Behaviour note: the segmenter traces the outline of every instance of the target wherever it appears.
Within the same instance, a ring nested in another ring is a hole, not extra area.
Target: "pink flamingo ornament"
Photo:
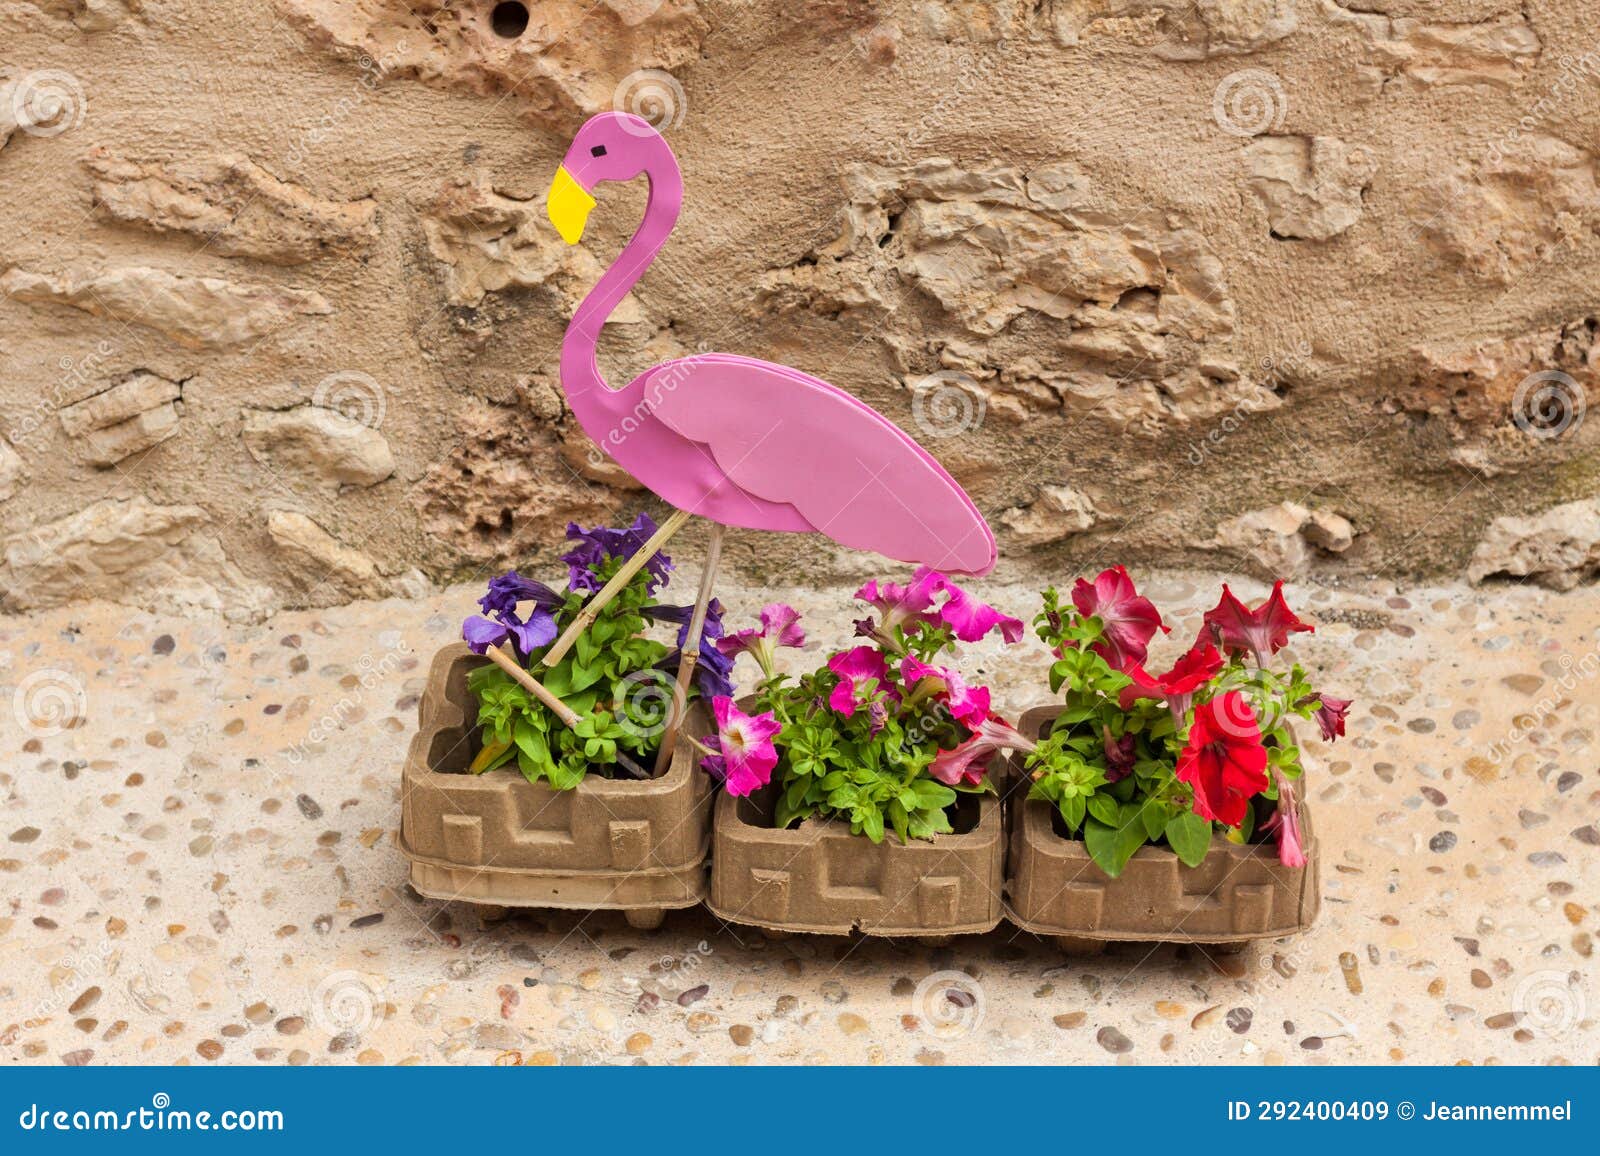
[[[985,574],[996,564],[996,544],[990,527],[960,485],[904,431],[850,394],[795,369],[734,354],[696,354],[651,367],[620,389],[609,388],[597,365],[597,345],[605,321],[643,274],[669,236],[682,206],[683,184],[676,156],[655,128],[638,116],[612,111],[592,117],[580,128],[551,184],[547,215],[568,244],[580,241],[598,183],[648,177],[648,201],[638,230],[578,307],[562,341],[560,377],[569,405],[591,440],[677,511],[631,560],[642,564],[694,514],[714,521],[708,571],[714,568],[723,526],[824,534],[843,545],[956,573]],[[599,609],[632,575],[629,569],[600,592],[544,656],[546,665],[559,661]],[[697,654],[703,614],[697,613],[682,651],[679,686]]]

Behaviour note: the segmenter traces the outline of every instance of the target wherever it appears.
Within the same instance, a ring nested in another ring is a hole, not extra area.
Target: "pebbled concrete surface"
[[[1325,687],[1357,700],[1343,743],[1309,748],[1310,793],[1325,850],[1323,915],[1313,933],[1217,960],[1186,948],[1125,948],[1078,960],[1009,927],[942,947],[827,938],[773,942],[698,912],[676,914],[658,932],[633,931],[616,914],[508,913],[424,900],[409,892],[396,842],[400,767],[428,660],[470,608],[476,589],[280,615],[258,627],[152,616],[103,603],[0,621],[0,1055],[21,1063],[1311,1063],[1592,1063],[1600,1060],[1593,936],[1599,902],[1600,591],[1349,586],[1291,588],[1291,604],[1320,624],[1295,650]],[[1044,698],[1045,652],[1035,642],[978,652],[968,664],[1012,715]],[[849,631],[848,589],[721,591],[733,621],[776,595],[801,607],[818,649]],[[1166,573],[1141,581],[1175,625],[1166,647],[1185,645],[1221,578]],[[990,600],[1024,615],[1036,596],[1022,587],[975,583]],[[973,999],[943,993],[953,971]]]

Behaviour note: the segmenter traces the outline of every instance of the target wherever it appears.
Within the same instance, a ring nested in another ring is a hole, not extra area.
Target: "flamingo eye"
[[[596,158],[604,157],[608,154],[604,145],[596,145],[591,150],[591,155]]]

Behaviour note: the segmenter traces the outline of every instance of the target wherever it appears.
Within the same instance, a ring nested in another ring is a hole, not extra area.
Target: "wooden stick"
[[[546,706],[569,728],[576,727],[580,717],[558,697],[535,678],[517,662],[515,658],[499,646],[488,646],[485,652],[490,659]],[[648,778],[647,771],[619,748],[616,761],[634,778]]]
[[[488,646],[485,653],[490,659],[552,711],[569,728],[575,727],[579,720],[578,715],[559,698],[545,687],[516,661],[514,657],[498,646]]]
[[[708,549],[695,604],[691,616],[685,641],[680,653],[680,661],[666,727],[664,731],[654,770],[656,777],[662,775],[670,763],[679,728],[686,714],[687,693],[700,653],[700,646],[713,585],[720,560],[724,530],[723,524],[713,523],[708,543]]]
[[[615,575],[585,605],[573,621],[542,658],[543,666],[552,666],[559,662],[575,642],[577,638],[594,620],[600,610],[616,597],[638,571],[684,526],[691,516],[687,511],[676,510],[643,546],[627,559]]]

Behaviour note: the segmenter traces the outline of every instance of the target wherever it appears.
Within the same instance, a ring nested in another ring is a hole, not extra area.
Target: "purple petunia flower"
[[[599,589],[602,584],[595,572],[608,559],[626,559],[642,548],[658,528],[648,514],[640,513],[631,527],[619,529],[600,527],[586,530],[574,523],[568,523],[567,538],[577,544],[561,558],[569,566],[569,590],[591,592]],[[651,593],[665,582],[673,564],[667,555],[658,551],[645,565]]]
[[[478,600],[481,610],[486,614],[497,612],[514,612],[520,602],[531,601],[548,611],[562,605],[564,598],[544,584],[522,576],[514,570],[490,579],[486,595]]]
[[[709,699],[718,695],[732,695],[733,687],[730,678],[734,660],[720,652],[717,642],[724,636],[723,608],[718,600],[712,599],[708,605],[699,648],[699,655],[694,676],[696,685],[703,696]],[[667,655],[658,666],[665,671],[675,673],[681,657],[681,650],[687,639],[689,623],[693,610],[692,606],[657,605],[643,608],[642,613],[653,620],[678,623],[677,649]]]
[[[463,624],[462,636],[474,653],[482,654],[491,646],[498,646],[509,637],[515,639],[516,647],[524,657],[554,642],[557,632],[555,620],[548,612],[536,606],[525,622],[513,611],[497,612],[494,618],[471,616]]]
[[[490,646],[499,646],[508,639],[514,639],[516,648],[525,657],[551,643],[558,632],[552,611],[563,603],[563,597],[542,584],[511,571],[490,580],[487,594],[478,600],[484,615],[468,617],[463,624],[462,636],[474,653],[483,654]],[[518,613],[519,604],[532,603],[526,619]]]

